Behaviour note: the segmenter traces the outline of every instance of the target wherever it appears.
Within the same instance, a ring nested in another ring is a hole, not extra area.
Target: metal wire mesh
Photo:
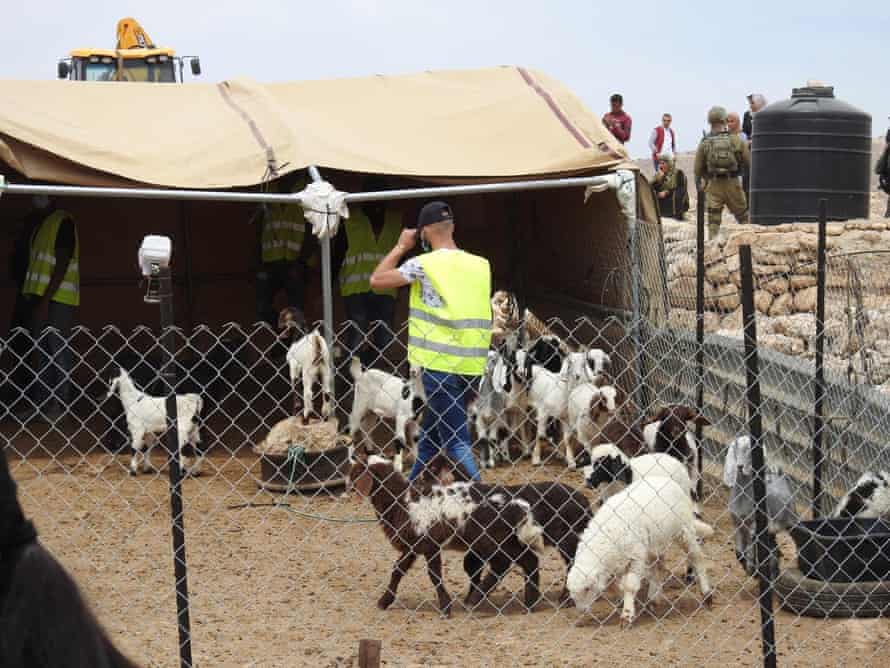
[[[268,326],[178,329],[177,392],[202,397],[192,422],[199,431],[203,471],[184,482],[195,663],[213,665],[352,665],[359,637],[379,637],[392,664],[590,663],[593,659],[619,665],[731,662],[740,665],[759,664],[758,588],[739,560],[752,560],[736,540],[749,523],[750,494],[739,437],[746,433],[745,372],[737,294],[710,293],[704,355],[703,496],[687,508],[661,476],[644,475],[622,459],[617,466],[589,453],[602,443],[651,450],[652,421],[667,405],[695,406],[698,377],[694,328],[694,287],[672,243],[665,257],[657,230],[641,228],[641,262],[664,265],[666,280],[644,279],[644,317],[636,323],[626,312],[629,270],[614,279],[612,307],[593,316],[546,319],[546,326],[583,360],[581,378],[559,360],[551,374],[523,361],[535,340],[505,346],[490,360],[487,391],[477,379],[458,392],[479,465],[483,435],[500,455],[482,474],[484,486],[461,484],[461,469],[434,470],[410,485],[392,467],[402,441],[406,476],[429,404],[431,379],[413,376],[406,359],[406,330],[377,323],[357,336],[348,323],[335,332],[333,412],[340,429],[318,422],[323,396],[316,386],[310,426],[300,420],[302,388],[291,383],[287,360],[290,343]],[[2,377],[5,393],[2,440],[24,503],[44,542],[75,576],[120,647],[147,665],[171,665],[177,654],[164,448],[158,445],[145,472],[131,472],[133,426],[150,427],[142,395],[109,395],[110,382],[123,368],[142,393],[158,392],[159,332],[76,328],[68,332],[14,330],[3,340]],[[833,619],[852,610],[863,616],[890,612],[887,578],[888,537],[857,519],[848,533],[871,531],[871,537],[837,541],[829,551],[807,525],[782,523],[777,510],[776,539],[780,554],[774,582],[777,638],[781,665],[881,665],[890,653],[890,637],[878,619]],[[866,473],[890,470],[890,404],[881,389],[886,344],[879,259],[856,255],[830,258],[825,463],[826,516]],[[813,318],[805,313],[772,315],[758,315],[765,446],[775,493],[796,518],[809,518],[812,500]],[[569,399],[582,384],[590,391],[581,410],[575,469],[567,466],[561,443],[579,425],[570,421]],[[737,247],[724,242],[707,266],[711,274],[734,286]],[[794,276],[810,275],[797,266],[758,277],[763,292],[784,279],[795,304]],[[393,597],[387,594],[400,540],[420,562],[400,559],[395,570],[408,570]],[[353,354],[378,373],[359,391],[350,362]],[[890,499],[890,480],[878,481],[859,509]],[[422,540],[444,547],[442,580],[421,561],[438,553]],[[742,465],[733,487],[723,483],[728,452]],[[603,349],[611,361],[598,382],[591,349]],[[479,600],[461,603],[470,588],[467,571],[481,575]],[[350,440],[350,415],[361,401],[370,408]],[[483,396],[493,388],[501,394],[486,418],[481,418]],[[590,489],[585,484],[595,470],[613,482]],[[451,598],[451,623],[442,620],[444,590]],[[540,466],[531,464],[536,435],[542,441]],[[684,414],[682,428],[694,434],[693,415]],[[606,432],[608,420],[619,420],[621,429]],[[645,276],[659,276],[658,267],[642,267]],[[693,458],[680,468],[695,477]],[[815,576],[860,580],[830,583]],[[604,387],[617,388],[610,405]],[[844,541],[857,549],[841,556]]]

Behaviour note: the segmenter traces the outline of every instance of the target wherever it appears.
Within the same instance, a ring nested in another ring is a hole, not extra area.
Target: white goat
[[[330,417],[332,388],[331,377],[331,358],[329,349],[322,335],[315,329],[292,344],[289,348],[286,357],[292,387],[296,393],[296,382],[299,377],[302,382],[302,390],[303,402],[302,410],[304,423],[308,422],[313,405],[313,384],[318,381],[321,385],[322,397],[321,417],[326,420]]]
[[[590,382],[585,382],[573,389],[568,397],[567,416],[567,428],[563,436],[567,462],[571,468],[575,466],[573,440],[580,444],[582,448],[588,450],[598,439],[602,428],[608,420],[617,410],[617,388],[609,385],[599,387]]]
[[[697,539],[712,536],[713,528],[695,518],[689,492],[668,477],[652,477],[632,483],[623,491],[609,498],[591,519],[581,538],[567,581],[567,588],[576,605],[582,613],[588,612],[596,599],[616,580],[623,595],[622,625],[630,625],[636,617],[635,598],[644,580],[648,579],[647,599],[650,603],[663,596],[664,574],[663,558],[672,543],[681,538],[692,564],[705,605],[712,605],[712,588],[707,575],[702,551]]]
[[[890,475],[887,471],[865,472],[850,490],[843,496],[831,516],[836,518],[849,517],[874,518],[890,517]]]
[[[570,380],[569,366],[567,360],[563,360],[562,366],[559,373],[555,373],[535,364],[526,365],[525,375],[528,384],[527,395],[528,406],[535,411],[536,435],[532,455],[532,465],[536,466],[541,464],[541,451],[543,443],[547,437],[547,428],[549,420],[554,419],[562,425],[564,435],[566,431],[566,424],[568,398],[572,388]],[[573,459],[568,465],[574,467]]]
[[[569,353],[566,357],[573,386],[577,386],[582,383],[598,384],[606,371],[611,365],[611,359],[602,349],[592,348]]]
[[[130,467],[130,474],[135,474],[152,470],[149,456],[151,448],[167,429],[166,398],[150,396],[138,389],[126,371],[121,368],[119,375],[110,382],[108,398],[117,393],[124,408],[133,451]],[[197,421],[203,407],[203,400],[197,393],[176,395],[177,423],[180,453],[180,465],[185,475],[199,476],[203,462],[203,454],[199,451],[200,435]]]
[[[420,369],[411,367],[409,380],[375,369],[362,370],[361,360],[353,356],[350,365],[350,370],[354,383],[354,394],[353,405],[349,420],[349,435],[353,440],[353,448],[357,434],[361,431],[365,437],[363,426],[367,414],[372,413],[380,417],[394,420],[395,445],[396,453],[393,462],[394,467],[400,474],[403,469],[403,451],[406,447],[415,448],[415,434],[418,428],[418,417],[425,400],[425,395],[420,378]]]

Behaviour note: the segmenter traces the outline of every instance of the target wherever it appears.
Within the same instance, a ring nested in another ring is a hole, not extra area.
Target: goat
[[[521,500],[529,504],[535,522],[543,528],[543,540],[545,545],[556,549],[565,564],[567,574],[571,567],[577,550],[579,538],[592,517],[592,513],[589,501],[581,491],[557,482],[542,482],[517,485],[501,485],[495,486],[476,482],[475,487],[488,494],[499,493],[505,494],[508,498]],[[446,485],[454,481],[470,483],[471,479],[464,467],[444,454],[438,454],[429,460],[414,484],[429,487],[435,484]],[[569,601],[568,592],[564,587],[560,601]]]
[[[710,426],[710,422],[691,407],[680,405],[670,405],[661,409],[643,429],[644,440],[650,452],[663,453],[671,455],[685,463],[694,487],[694,499],[699,500],[697,491],[700,478],[699,467],[700,447],[693,433],[689,431],[687,423],[691,422],[702,427]]]
[[[377,603],[380,609],[387,609],[395,599],[399,582],[420,554],[427,560],[429,578],[436,590],[440,613],[450,617],[451,598],[444,585],[442,574],[441,550],[464,551],[464,568],[472,583],[464,603],[474,607],[506,574],[516,562],[527,576],[523,600],[530,611],[539,601],[539,561],[536,551],[542,549],[542,529],[534,520],[527,502],[511,499],[503,493],[489,493],[475,484],[463,482],[444,486],[435,484],[426,490],[411,485],[386,459],[373,455],[366,460],[359,458],[348,475],[348,486],[371,501],[385,536],[400,554],[394,565],[388,587]],[[487,563],[492,571],[480,582],[482,568]]]
[[[350,370],[354,383],[354,397],[352,410],[349,417],[349,434],[354,443],[367,415],[372,412],[379,417],[395,420],[395,450],[394,467],[400,474],[403,470],[403,450],[409,448],[414,452],[415,446],[415,436],[418,429],[419,414],[425,402],[425,395],[420,379],[420,369],[415,367],[411,368],[408,381],[397,376],[375,369],[364,370],[358,357],[353,357],[350,364]]]
[[[692,486],[690,478],[684,464],[672,456],[664,453],[652,453],[629,458],[612,444],[603,444],[594,448],[591,453],[591,464],[582,471],[587,488],[596,489],[603,484],[609,486],[613,483],[619,482],[627,485],[645,478],[656,477],[668,477],[688,491],[691,499]],[[700,515],[696,508],[696,516]]]
[[[331,403],[332,391],[331,368],[331,355],[327,344],[317,328],[303,336],[289,347],[285,358],[288,366],[291,385],[296,395],[296,383],[299,377],[302,383],[302,415],[304,423],[308,423],[313,404],[313,387],[315,382],[320,382],[322,397],[321,418],[326,420],[330,417],[332,408]]]
[[[522,428],[517,422],[517,412],[521,420],[525,413],[518,408],[522,405],[521,395],[524,391],[521,381],[516,374],[516,356],[490,350],[486,370],[481,379],[478,396],[468,405],[468,417],[475,430],[477,443],[481,452],[481,464],[483,468],[494,468],[497,459],[507,461],[509,457],[509,438]]]
[[[605,373],[611,365],[611,357],[599,348],[585,349],[569,353],[566,357],[569,367],[569,371],[573,385],[577,386],[583,383],[590,383],[595,385],[606,384],[601,381]]]
[[[34,525],[27,520],[17,498],[16,484],[11,476],[5,454],[0,454],[0,666],[10,667],[49,668],[57,666],[72,668],[136,668],[134,664],[117,649],[90,610],[75,582],[58,561],[39,543]]]
[[[712,606],[712,589],[706,572],[703,553],[697,539],[712,535],[714,529],[695,518],[689,492],[668,477],[658,477],[633,482],[624,490],[607,499],[591,520],[581,537],[575,559],[568,576],[567,587],[577,607],[583,612],[588,612],[594,602],[616,579],[623,595],[622,624],[629,626],[636,617],[635,598],[644,580],[648,579],[647,601],[652,602],[662,595],[664,582],[662,561],[670,545],[677,539],[681,539],[692,564],[705,604]]]
[[[754,544],[753,538],[756,534],[754,482],[750,437],[746,435],[737,438],[731,443],[724,464],[723,481],[730,489],[729,510],[734,524],[736,557],[750,576],[755,571]],[[776,533],[786,530],[799,521],[795,508],[789,478],[779,466],[767,466],[765,473],[766,505],[768,524],[768,541],[770,549],[769,569],[772,574],[777,576],[780,553],[775,540]]]
[[[850,518],[854,517],[871,518],[890,517],[890,475],[887,471],[865,472],[842,498],[831,516],[837,518]]]
[[[585,450],[595,442],[609,418],[618,408],[618,391],[614,386],[606,385],[600,387],[588,381],[572,389],[568,399],[567,412],[567,430],[563,437],[568,465],[573,468],[577,465],[574,455],[572,440],[578,442]],[[601,376],[599,381],[604,382]]]
[[[527,403],[535,412],[536,435],[532,455],[532,465],[537,466],[542,463],[541,456],[542,445],[547,438],[549,421],[553,420],[563,426],[562,433],[566,434],[564,423],[567,412],[568,398],[572,388],[569,373],[567,361],[563,361],[562,367],[557,374],[542,366],[532,364],[527,360],[525,374],[527,381]],[[573,467],[574,463],[566,453],[567,462]]]
[[[138,389],[126,371],[120,367],[118,376],[111,380],[108,393],[108,399],[116,393],[124,407],[133,453],[130,465],[130,474],[151,471],[150,452],[154,444],[167,429],[166,398],[150,396]],[[204,455],[199,448],[200,440],[198,420],[203,407],[203,401],[199,394],[178,394],[176,400],[180,465],[185,475],[200,475]]]

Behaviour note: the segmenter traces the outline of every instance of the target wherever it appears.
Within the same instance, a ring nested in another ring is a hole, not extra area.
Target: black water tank
[[[794,89],[791,99],[769,105],[754,115],[751,181],[751,216],[753,224],[774,225],[781,223],[818,220],[818,199],[827,197],[829,220],[843,220],[869,217],[871,165],[872,125],[871,115],[835,98],[833,87],[807,87]]]

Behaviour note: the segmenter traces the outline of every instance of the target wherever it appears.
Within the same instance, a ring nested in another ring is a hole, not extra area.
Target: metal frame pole
[[[140,199],[163,199],[180,200],[259,203],[263,202],[287,204],[302,201],[298,193],[277,194],[253,192],[232,192],[205,190],[71,186],[42,184],[15,184],[6,182],[0,175],[0,195],[27,195],[44,194],[56,196]],[[591,186],[606,188],[614,184],[613,175],[606,176],[578,177],[513,181],[466,185],[431,187],[356,193],[348,193],[343,200],[348,204],[375,201],[383,201],[459,195],[482,194],[500,192],[538,190]],[[311,165],[308,172],[318,174],[318,169]]]
[[[824,496],[822,481],[824,459],[823,448],[823,438],[824,428],[823,409],[826,390],[824,375],[824,333],[826,277],[826,245],[827,199],[819,199],[818,243],[817,248],[817,292],[816,315],[815,394],[813,426],[813,484],[812,513],[814,518],[819,517],[823,506]]]
[[[632,316],[631,333],[634,349],[634,368],[635,376],[634,399],[639,413],[645,410],[647,403],[643,379],[644,375],[642,333],[641,274],[640,233],[636,209],[636,187],[635,182],[627,185],[632,189],[633,205],[626,218],[631,266]]]
[[[777,661],[774,624],[772,575],[770,567],[772,547],[769,543],[765,482],[765,462],[762,444],[761,399],[759,383],[759,362],[754,304],[753,271],[750,245],[739,247],[742,284],[742,302],[744,322],[744,346],[746,366],[746,393],[748,413],[748,428],[751,444],[756,535],[756,567],[760,589],[761,633],[764,668],[775,668]]]
[[[179,457],[180,450],[176,396],[177,371],[174,360],[177,346],[174,325],[173,292],[170,268],[161,268],[158,273],[160,305],[160,318],[162,330],[162,351],[163,359],[161,375],[164,385],[167,426],[164,442],[167,452],[171,507],[171,516],[178,631],[181,668],[192,668],[192,660],[188,585],[182,493],[182,476]]]
[[[328,346],[329,350],[333,351],[333,311],[331,242],[328,237],[320,238],[321,264],[321,273],[323,304],[324,337]],[[313,182],[321,182],[322,178],[316,166],[312,165],[308,168],[309,174]]]
[[[696,351],[695,359],[696,377],[696,410],[699,415],[703,415],[704,403],[704,294],[705,268],[704,255],[705,233],[705,200],[703,191],[698,190],[696,217]],[[703,426],[697,423],[695,427],[695,437],[700,449],[697,465],[698,471],[698,480],[696,490],[696,494],[700,500],[703,493],[703,459],[701,446],[703,433]]]

